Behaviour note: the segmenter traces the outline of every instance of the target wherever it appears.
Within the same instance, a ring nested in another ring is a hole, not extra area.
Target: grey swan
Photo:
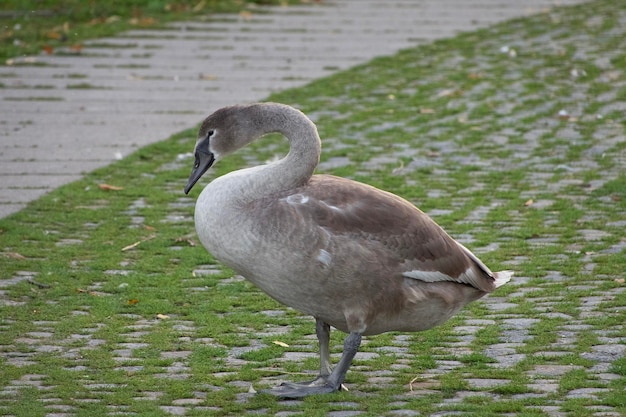
[[[195,208],[195,226],[199,239],[213,257],[243,276],[277,301],[315,318],[320,350],[320,373],[316,380],[302,383],[285,383],[266,392],[282,398],[297,398],[312,394],[330,393],[340,389],[350,365],[360,346],[362,336],[391,331],[413,332],[426,330],[443,323],[468,303],[478,299],[509,281],[514,273],[510,271],[493,272],[465,247],[453,239],[427,215],[401,197],[355,181],[330,175],[313,175],[321,154],[321,141],[314,123],[298,109],[278,103],[255,103],[221,108],[206,118],[201,125],[195,149],[195,163],[184,191],[188,193],[199,179],[215,162],[268,133],[278,132],[289,140],[290,150],[284,158],[268,164],[234,171],[213,180],[200,193]],[[329,348],[330,326],[347,333],[341,358],[333,370],[331,365]]]

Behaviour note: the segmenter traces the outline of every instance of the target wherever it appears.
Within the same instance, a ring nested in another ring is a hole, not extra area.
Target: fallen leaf
[[[420,108],[420,114],[433,114],[436,112],[432,109],[428,108]]]
[[[122,187],[103,183],[98,185],[101,190],[110,191],[119,191],[125,189]]]
[[[184,242],[188,244],[189,246],[194,247],[197,245],[196,243],[193,239],[186,237],[180,237],[175,239],[175,242],[180,243]]]
[[[146,26],[150,26],[154,24],[155,23],[155,19],[149,17],[137,18],[135,17],[128,20],[129,24],[133,25]]]
[[[79,288],[75,290],[79,293],[86,293],[92,296],[99,296],[98,292],[94,291],[90,291],[80,288]]]
[[[128,300],[127,304],[130,305],[134,305],[138,303],[140,301],[137,299],[132,299]]]
[[[288,344],[281,341],[275,341],[277,340],[273,341],[273,343],[279,346],[287,348],[288,347],[290,346]]]
[[[459,90],[455,89],[446,89],[441,91],[435,96],[438,97],[446,97],[453,96],[458,94]]]
[[[161,320],[168,319],[171,317],[169,316],[164,314],[160,314],[160,313],[156,315],[156,318]]]
[[[626,280],[623,278],[619,278],[614,280],[615,282],[620,284],[624,284]]]
[[[244,20],[250,20],[252,17],[252,13],[248,11],[244,10],[239,13],[240,17]]]
[[[26,257],[16,252],[8,252],[4,254],[6,257],[19,260],[25,260],[26,258]]]
[[[46,36],[50,39],[58,40],[62,38],[62,34],[58,32],[54,31],[50,32],[48,32]]]
[[[392,174],[396,174],[400,172],[404,169],[404,161],[400,160],[399,162],[399,166],[395,168],[392,170]]]
[[[202,0],[197,4],[192,8],[193,13],[194,12],[199,12],[204,8],[206,4],[205,0]]]
[[[526,207],[528,207],[533,205],[534,204],[534,200],[532,199],[530,199],[528,200],[524,203],[525,208]]]
[[[42,48],[43,51],[48,55],[52,55],[54,51],[54,48],[52,46],[48,45],[44,45]]]
[[[217,76],[212,74],[200,73],[199,75],[199,79],[202,80],[215,80],[219,78]]]

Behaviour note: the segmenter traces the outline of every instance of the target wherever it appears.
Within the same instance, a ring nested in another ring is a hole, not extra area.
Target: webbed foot
[[[342,388],[342,384],[337,385],[329,382],[327,377],[323,376],[321,376],[311,381],[298,383],[292,382],[285,382],[280,385],[269,390],[264,390],[260,392],[273,395],[279,398],[288,399],[302,398],[310,395],[331,393],[338,391]]]
[[[330,367],[328,344],[328,325],[318,320],[318,336],[320,339],[321,353],[321,373],[315,380],[302,383],[296,383],[288,382],[281,385],[270,390],[265,390],[260,392],[270,394],[280,398],[301,398],[310,395],[332,393],[340,390],[348,369],[359,348],[361,341],[361,334],[357,332],[351,332],[346,338],[344,342],[344,350],[337,366],[328,375],[326,372]]]

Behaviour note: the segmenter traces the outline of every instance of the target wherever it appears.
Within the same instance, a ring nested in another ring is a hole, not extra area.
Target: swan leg
[[[330,350],[329,346],[330,338],[330,325],[322,320],[320,319],[316,319],[316,332],[320,348],[320,377],[324,376],[328,376],[332,372],[332,368],[330,360]]]
[[[296,389],[302,387],[318,386],[325,385],[329,376],[332,371],[332,367],[330,359],[330,350],[329,346],[330,338],[330,325],[320,319],[316,318],[316,334],[318,339],[320,350],[320,372],[317,378],[313,380],[304,382],[285,382],[280,385],[284,387],[288,387]]]
[[[360,346],[361,340],[361,334],[356,332],[349,333],[344,342],[344,348],[342,356],[335,369],[330,372],[329,347],[329,327],[325,322],[318,321],[316,328],[320,344],[320,375],[315,380],[303,383],[296,383],[286,382],[277,387],[263,392],[271,394],[281,398],[301,398],[310,395],[336,392],[340,390],[345,378],[347,372]]]

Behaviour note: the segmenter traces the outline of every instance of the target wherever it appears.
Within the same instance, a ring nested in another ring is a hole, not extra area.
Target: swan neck
[[[280,160],[260,167],[255,176],[258,183],[268,185],[278,191],[294,188],[304,184],[309,180],[318,164],[321,151],[321,142],[315,125],[308,117],[298,110],[291,107],[277,104],[265,105],[261,114],[260,126],[264,126],[260,136],[271,133],[280,133],[288,140],[290,147],[288,154]]]

